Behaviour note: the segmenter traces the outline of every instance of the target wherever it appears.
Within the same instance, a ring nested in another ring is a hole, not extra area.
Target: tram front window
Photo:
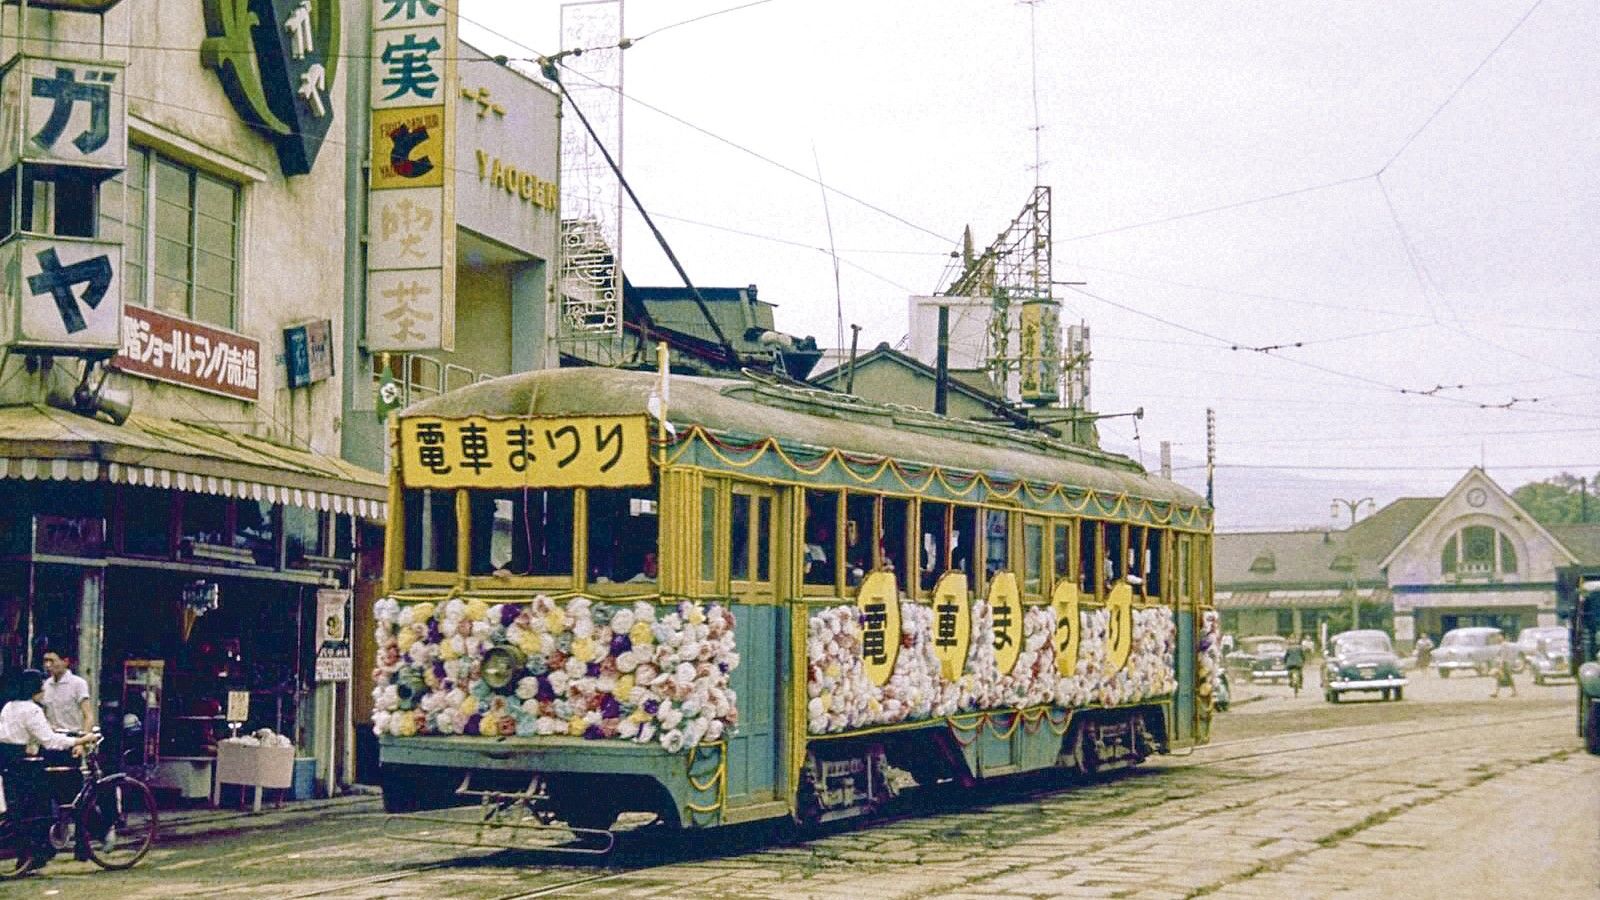
[[[879,541],[883,567],[894,574],[898,588],[902,591],[910,591],[910,582],[906,576],[909,571],[909,563],[907,551],[907,526],[909,518],[909,500],[887,497],[883,499]]]
[[[876,507],[876,498],[863,494],[848,494],[846,501],[846,526],[845,545],[846,579],[849,585],[857,585],[876,565],[872,545]]]
[[[968,506],[957,506],[953,508],[950,541],[950,569],[966,574],[969,580],[969,586],[976,590],[975,569],[973,562],[974,549],[977,545],[978,525],[978,510]]]
[[[413,571],[431,571],[456,572],[456,537],[455,494],[454,490],[408,489],[403,495],[405,569]]]
[[[921,588],[925,591],[931,590],[939,577],[949,568],[949,530],[948,521],[950,506],[943,503],[925,502],[921,505],[919,536],[919,568]]]
[[[588,562],[591,581],[595,583],[632,583],[655,582],[658,576],[656,491],[653,486],[612,489],[593,489],[588,492]]]
[[[469,495],[470,545],[469,572],[474,575],[570,576],[572,572],[573,491],[529,489],[501,491],[473,490]]]

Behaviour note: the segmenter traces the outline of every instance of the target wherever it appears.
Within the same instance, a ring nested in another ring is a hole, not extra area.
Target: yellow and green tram
[[[1211,593],[1211,515],[1202,498],[1122,457],[1024,432],[755,379],[729,380],[586,368],[525,373],[478,384],[411,407],[396,418],[383,596],[376,605],[375,715],[387,808],[398,812],[441,803],[463,779],[536,797],[543,813],[579,828],[608,829],[622,811],[651,811],[673,826],[708,827],[782,816],[813,822],[868,813],[905,789],[1063,766],[1094,772],[1206,741],[1221,659]]]

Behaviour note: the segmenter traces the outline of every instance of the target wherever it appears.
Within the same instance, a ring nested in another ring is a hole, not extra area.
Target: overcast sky
[[[1564,470],[1600,471],[1600,258],[1595,247],[1600,214],[1600,4],[1590,0],[1340,0],[1232,3],[1043,0],[1035,9],[1006,0],[774,0],[649,34],[742,0],[630,0],[624,32],[645,37],[625,53],[625,172],[698,285],[759,285],[784,330],[833,344],[838,322],[822,190],[802,176],[821,170],[829,196],[845,323],[862,324],[865,348],[905,335],[907,296],[937,291],[964,225],[982,247],[1010,223],[1035,185],[1030,15],[1035,16],[1042,182],[1054,188],[1054,277],[1088,284],[1060,290],[1066,320],[1086,320],[1094,334],[1093,405],[1103,413],[1145,408],[1138,430],[1150,467],[1160,440],[1173,441],[1180,465],[1204,458],[1204,409],[1215,407],[1221,465],[1295,468],[1233,471],[1328,481],[1328,496],[1439,495],[1481,460],[1506,489]],[[463,0],[463,37],[512,58],[559,49],[559,3]],[[635,284],[677,284],[671,267],[635,219],[626,224],[624,265]],[[1328,499],[1287,510],[1256,507],[1224,517],[1236,528],[1325,523]],[[1107,443],[1133,448],[1132,419],[1105,421]]]

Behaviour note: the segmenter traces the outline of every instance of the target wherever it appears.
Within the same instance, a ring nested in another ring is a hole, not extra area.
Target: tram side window
[[[1044,540],[1044,524],[1036,520],[1025,520],[1023,527],[1023,593],[1036,596],[1043,595]]]
[[[572,575],[573,491],[529,489],[506,491],[473,490],[469,495],[470,547],[469,572],[475,575],[504,574],[524,576],[568,576]]]
[[[1191,553],[1192,539],[1187,536],[1180,536],[1177,541],[1177,554],[1176,567],[1178,595],[1184,601],[1191,599]]]
[[[452,572],[456,570],[457,526],[455,511],[454,491],[426,489],[407,489],[403,497],[405,538],[405,569],[412,571],[435,571]]]
[[[992,510],[984,510],[985,560],[985,577],[991,579],[996,574],[1009,568],[1009,514],[1004,510]]]
[[[1143,526],[1128,526],[1129,535],[1126,556],[1126,571],[1129,577],[1138,579],[1139,583],[1134,586],[1135,596],[1143,595],[1149,586],[1149,581],[1145,567],[1146,561],[1143,551],[1144,542],[1147,529]]]
[[[594,583],[631,583],[654,582],[658,575],[658,524],[655,486],[615,489],[592,489],[588,491],[587,524],[588,537],[587,552],[590,580]]]
[[[837,529],[837,516],[840,496],[837,491],[806,490],[804,494],[805,514],[805,541],[803,557],[803,581],[805,585],[830,586],[835,585],[835,565],[839,552]]]
[[[925,591],[931,590],[939,577],[949,568],[949,537],[948,522],[950,511],[950,504],[925,502],[921,505],[918,544],[918,566],[921,588]]]
[[[871,537],[873,533],[876,508],[876,498],[870,495],[851,493],[846,496],[846,517],[845,554],[847,584],[857,585],[875,566]]]
[[[880,549],[884,568],[894,574],[898,590],[910,591],[910,582],[907,576],[910,570],[907,542],[908,525],[910,514],[910,501],[900,498],[887,497],[883,499],[879,533]]]
[[[1127,575],[1126,536],[1126,527],[1120,523],[1109,523],[1103,523],[1103,576],[1107,585],[1112,585]]]
[[[1144,553],[1144,563],[1145,581],[1144,590],[1146,597],[1159,598],[1165,593],[1164,583],[1165,575],[1163,564],[1164,531],[1154,528],[1147,528],[1145,532]]]
[[[1057,582],[1070,581],[1073,576],[1071,570],[1071,523],[1066,521],[1057,521],[1052,524],[1053,532],[1053,573]]]
[[[976,591],[974,556],[978,532],[978,511],[975,507],[957,506],[953,508],[950,538],[951,570],[962,572],[968,576],[970,586]]]
[[[1097,539],[1101,532],[1103,523],[1091,521],[1083,521],[1080,526],[1079,557],[1079,588],[1085,596],[1097,596],[1101,582],[1096,563],[1098,556]]]
[[[702,487],[701,496],[701,517],[700,578],[702,582],[710,583],[715,582],[717,573],[716,541],[717,527],[717,508],[718,492],[715,486]]]

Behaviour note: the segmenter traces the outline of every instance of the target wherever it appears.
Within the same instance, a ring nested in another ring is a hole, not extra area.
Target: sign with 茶
[[[111,365],[120,371],[253,402],[259,398],[260,372],[260,343],[254,339],[184,319],[175,318],[145,307],[129,305],[122,309],[122,344]]]
[[[862,637],[862,658],[868,679],[875,685],[880,687],[887,683],[892,674],[900,645],[901,621],[897,587],[894,574],[887,572],[875,572],[866,578],[859,589],[857,604],[861,619]]]
[[[1081,634],[1080,609],[1080,595],[1077,585],[1068,579],[1057,583],[1052,596],[1052,611],[1057,624],[1052,637],[1058,674],[1063,677],[1070,677],[1075,673]]]
[[[1023,611],[1015,575],[1010,572],[1000,572],[993,575],[988,598],[993,618],[993,644],[998,670],[1001,675],[1009,674],[1014,667],[1021,650],[1023,638]]]
[[[457,16],[454,5],[431,0],[372,0],[370,124],[371,144],[368,223],[366,346],[378,353],[453,349],[455,336],[455,176],[455,137],[456,103]]]
[[[942,677],[949,682],[957,681],[964,672],[970,642],[971,622],[967,578],[964,572],[950,571],[943,575],[934,586],[932,596],[933,618],[933,644],[935,655],[940,660]]]
[[[317,617],[315,623],[315,681],[350,681],[352,669],[349,623],[351,591],[342,589],[320,589],[317,593]]]
[[[648,431],[645,416],[581,417],[489,417],[445,418],[418,416],[400,420],[401,476],[406,487],[440,488],[603,487],[637,486],[650,484]]]

